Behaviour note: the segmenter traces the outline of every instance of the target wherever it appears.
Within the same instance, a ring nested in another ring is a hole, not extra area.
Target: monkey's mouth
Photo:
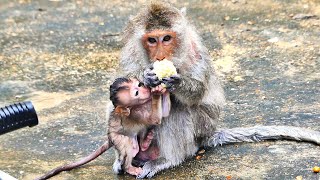
[[[151,99],[152,101],[152,97],[150,93],[150,96],[148,98],[141,100],[142,99],[138,99],[138,104],[142,104],[141,105],[146,103],[150,101]]]

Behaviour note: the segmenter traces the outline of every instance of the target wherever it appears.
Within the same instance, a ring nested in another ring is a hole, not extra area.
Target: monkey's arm
[[[151,110],[149,114],[150,114],[148,118],[148,123],[152,125],[157,125],[161,124],[162,116],[163,118],[162,111],[162,98],[160,94],[154,94],[152,95],[151,106]],[[141,151],[146,151],[149,147],[153,138],[154,131],[152,127],[148,132],[146,128],[144,131],[139,132],[140,141],[140,145]]]
[[[153,94],[152,96],[152,100],[151,113],[149,119],[150,117],[150,122],[152,122],[152,124],[159,124],[161,123],[162,115],[162,100],[161,95],[157,94]]]
[[[181,75],[181,83],[178,85],[173,93],[178,100],[185,104],[190,105],[199,104],[199,103],[202,99],[206,90],[205,87],[204,82],[198,80],[191,77]]]

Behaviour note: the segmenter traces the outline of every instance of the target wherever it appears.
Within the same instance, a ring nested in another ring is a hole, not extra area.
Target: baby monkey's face
[[[146,102],[151,99],[151,92],[149,88],[145,87],[143,83],[140,82],[136,79],[131,79],[131,81],[127,83],[126,82],[121,85],[122,86],[127,87],[122,90],[118,92],[118,99],[122,106],[127,107],[144,104]]]

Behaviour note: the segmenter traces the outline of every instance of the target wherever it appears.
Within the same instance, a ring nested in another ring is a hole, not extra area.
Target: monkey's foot
[[[149,147],[153,139],[154,135],[154,131],[153,129],[149,131],[146,137],[141,144],[141,151],[143,151],[143,152],[147,150]]]
[[[131,175],[133,175],[137,176],[141,173],[142,173],[143,170],[141,169],[143,168],[137,167],[132,166],[130,167],[125,171]]]
[[[135,178],[141,179],[139,178],[151,178],[158,172],[165,169],[166,169],[173,165],[169,162],[168,162],[163,158],[159,158],[159,159],[152,161],[147,161],[143,167],[143,171]]]
[[[124,172],[122,168],[122,162],[120,160],[116,159],[113,165],[113,170],[115,174],[123,174]]]

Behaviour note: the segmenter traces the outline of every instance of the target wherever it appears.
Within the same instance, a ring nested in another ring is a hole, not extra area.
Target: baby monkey
[[[132,175],[138,175],[142,172],[142,168],[133,166],[132,163],[133,158],[137,155],[139,151],[146,151],[151,143],[153,138],[153,127],[160,124],[163,116],[162,105],[162,99],[161,94],[165,93],[167,90],[160,85],[151,89],[147,87],[136,79],[130,79],[122,77],[116,79],[110,87],[110,99],[115,106],[108,123],[108,137],[113,144],[116,150],[116,159],[113,166],[113,170],[118,174],[124,169],[128,173]]]
[[[118,174],[124,169],[126,172],[132,175],[139,175],[142,170],[141,168],[132,166],[132,159],[137,155],[138,151],[141,158],[145,156],[150,159],[158,157],[158,150],[154,148],[149,148],[150,144],[154,144],[153,139],[153,127],[160,124],[163,117],[169,116],[170,107],[170,103],[162,100],[162,94],[167,93],[167,90],[161,86],[150,89],[144,86],[144,84],[135,79],[121,78],[117,78],[110,87],[110,99],[114,106],[108,122],[108,140],[94,152],[78,161],[68,164],[60,166],[50,171],[35,180],[43,180],[54,176],[64,171],[68,171],[90,162],[99,156],[111,147],[114,146],[116,150],[116,159],[113,166],[113,170]]]

